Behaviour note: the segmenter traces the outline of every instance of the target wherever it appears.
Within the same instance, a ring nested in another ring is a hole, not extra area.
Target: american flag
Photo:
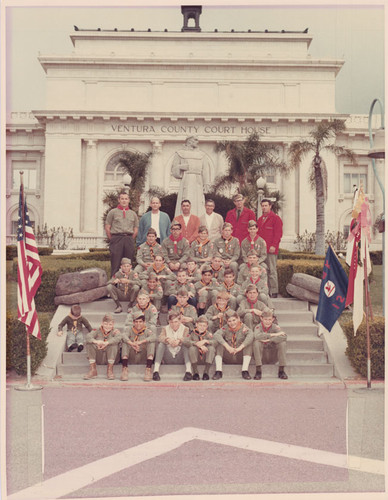
[[[18,263],[18,319],[26,325],[27,332],[40,339],[41,337],[39,323],[35,306],[34,298],[41,281],[42,269],[35,239],[28,212],[27,205],[24,199],[23,183],[20,188],[17,237]]]

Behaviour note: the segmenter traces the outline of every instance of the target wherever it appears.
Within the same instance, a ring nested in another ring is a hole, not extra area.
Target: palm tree
[[[337,156],[346,156],[352,163],[356,163],[354,154],[350,149],[340,146],[335,145],[334,142],[339,134],[341,134],[346,128],[344,121],[336,119],[330,121],[318,123],[314,129],[309,132],[311,140],[292,142],[289,148],[290,168],[298,168],[305,157],[311,154],[313,155],[309,173],[309,182],[311,187],[315,190],[316,204],[316,235],[315,254],[323,255],[325,250],[325,215],[324,208],[327,197],[327,172],[326,165],[321,155],[322,152],[329,152]]]
[[[257,195],[256,181],[259,177],[268,173],[274,168],[279,172],[286,173],[290,170],[287,164],[279,159],[277,149],[274,145],[260,141],[260,137],[257,133],[253,133],[244,141],[222,141],[216,144],[216,151],[224,151],[229,165],[226,174],[216,178],[212,186],[212,191],[218,192],[236,185],[237,183],[237,190],[247,198],[247,204],[251,206],[256,209]]]

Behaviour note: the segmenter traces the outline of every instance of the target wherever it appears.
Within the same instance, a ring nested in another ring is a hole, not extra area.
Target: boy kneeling
[[[215,361],[216,371],[212,378],[215,380],[222,378],[222,365],[223,359],[230,363],[242,363],[242,377],[246,380],[251,379],[248,369],[252,354],[253,333],[246,325],[242,323],[236,311],[231,311],[226,314],[227,321],[227,325],[218,330],[214,335],[214,338],[217,343]]]
[[[120,380],[124,381],[128,381],[128,363],[133,364],[140,364],[145,363],[146,365],[144,380],[148,381],[152,380],[152,365],[155,352],[156,333],[151,329],[146,327],[145,315],[138,312],[133,321],[133,326],[126,326],[124,330],[124,334],[122,338],[122,372]]]
[[[256,373],[254,377],[255,380],[260,380],[262,375],[262,361],[265,350],[268,355],[269,353],[269,349],[275,349],[279,365],[278,377],[281,379],[288,379],[288,377],[284,370],[286,363],[286,342],[287,336],[278,325],[274,323],[274,317],[272,311],[269,309],[265,309],[261,316],[261,322],[254,328],[254,335],[253,350],[256,366]]]

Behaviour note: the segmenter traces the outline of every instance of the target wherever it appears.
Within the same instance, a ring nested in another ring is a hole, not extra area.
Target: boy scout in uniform
[[[156,307],[157,311],[160,311],[162,299],[163,299],[163,290],[162,286],[159,281],[156,274],[152,272],[149,272],[147,281],[142,282],[142,287],[139,293],[145,292],[149,295],[151,303]]]
[[[248,254],[246,263],[241,264],[238,275],[237,283],[241,285],[245,280],[249,278],[249,271],[252,266],[257,266],[259,259],[258,255],[253,251],[249,251]],[[260,267],[263,269],[262,274],[262,279],[268,283],[268,277],[267,272],[265,267],[261,263]]]
[[[220,255],[215,255],[212,260],[210,266],[213,272],[213,277],[218,283],[222,283],[222,282],[224,278],[224,273],[225,269],[224,266],[223,261]]]
[[[193,283],[200,280],[201,278],[201,272],[197,264],[190,256],[186,263],[186,267],[187,273],[189,280]]]
[[[127,258],[122,258],[120,270],[115,273],[109,281],[107,286],[109,294],[117,306],[113,313],[121,313],[122,311],[121,300],[128,301],[128,311],[133,306],[139,291],[141,287],[141,283],[139,279],[138,274],[132,271],[132,267],[131,260]]]
[[[181,224],[173,221],[171,228],[171,235],[162,242],[162,251],[167,265],[173,272],[177,272],[188,259],[190,249],[188,241],[182,236]]]
[[[75,349],[79,352],[83,351],[84,346],[84,342],[83,325],[87,330],[88,332],[92,331],[92,327],[87,319],[81,315],[81,308],[79,304],[76,304],[71,307],[70,313],[59,323],[57,335],[62,337],[63,333],[63,327],[66,326],[67,328],[67,335],[66,342],[68,353]]]
[[[274,323],[274,317],[272,312],[269,308],[262,312],[261,322],[255,327],[254,332],[253,352],[256,365],[256,373],[254,377],[255,380],[260,380],[262,375],[262,362],[265,351],[275,350],[279,364],[278,377],[281,379],[287,379],[288,377],[284,370],[286,363],[286,344],[287,336],[278,325]]]
[[[125,326],[122,338],[122,351],[121,355],[122,359],[122,371],[120,380],[124,381],[128,381],[128,364],[146,364],[144,379],[146,381],[152,380],[152,365],[155,352],[156,332],[146,327],[145,316],[139,312],[133,319],[133,326]]]
[[[246,290],[248,286],[252,284],[256,286],[259,294],[259,300],[268,306],[268,307],[273,308],[273,303],[269,296],[269,291],[266,279],[266,277],[263,278],[264,269],[257,265],[251,265],[249,272],[249,278],[244,281],[241,286],[241,290]],[[240,302],[243,297],[240,297]]]
[[[214,290],[217,285],[216,281],[213,277],[213,272],[210,267],[204,267],[202,271],[202,276],[201,280],[196,282],[195,286],[197,301],[198,310],[200,314],[205,314],[206,310],[212,303],[212,295]]]
[[[196,291],[193,283],[189,280],[186,269],[179,269],[176,274],[175,280],[170,282],[168,290],[169,295],[167,303],[168,310],[177,303],[177,295],[178,291],[182,288],[186,288],[188,292],[189,296],[188,303],[196,307],[197,303],[196,296]]]
[[[171,307],[170,312],[173,313],[179,314],[180,320],[190,331],[194,328],[194,324],[198,317],[196,308],[188,303],[189,295],[187,289],[182,287],[177,292],[177,304]]]
[[[199,316],[196,322],[195,327],[189,336],[183,339],[183,343],[189,350],[188,352],[191,363],[193,374],[193,380],[201,380],[198,371],[198,363],[205,364],[202,380],[209,380],[209,369],[214,360],[215,352],[213,336],[208,329],[208,319],[204,316]]]
[[[147,237],[145,242],[139,246],[136,256],[137,265],[134,271],[140,274],[147,270],[154,263],[155,256],[162,253],[162,249],[160,244],[156,242],[157,234],[154,228],[150,228],[147,233]]]
[[[246,380],[251,379],[248,369],[252,354],[253,332],[247,326],[242,323],[236,311],[231,311],[226,314],[227,318],[227,325],[218,330],[214,335],[214,340],[217,342],[216,347],[216,354],[215,358],[216,370],[212,378],[215,380],[222,378],[222,364],[223,360],[233,364],[242,362],[242,377]]]
[[[168,316],[168,325],[163,327],[158,339],[158,344],[156,352],[154,367],[153,378],[154,381],[160,381],[159,369],[163,360],[168,364],[179,364],[184,363],[186,371],[183,380],[186,381],[192,380],[191,365],[188,353],[188,348],[183,345],[183,341],[189,334],[189,329],[180,321],[180,317],[177,313],[170,312]]]
[[[131,308],[128,314],[126,319],[125,326],[133,325],[133,321],[135,317],[140,313],[144,315],[146,319],[146,323],[148,327],[152,329],[156,328],[158,316],[158,311],[154,305],[150,301],[150,297],[144,290],[138,294],[137,301],[134,307]]]
[[[263,310],[266,309],[266,305],[258,299],[258,292],[255,285],[251,284],[246,288],[245,297],[241,301],[238,308],[237,312],[244,324],[245,324],[253,331],[254,327],[260,322],[261,315]]]
[[[217,296],[220,291],[226,291],[229,295],[229,301],[228,303],[231,309],[236,310],[240,300],[241,300],[241,294],[242,294],[240,285],[235,282],[235,276],[234,272],[230,269],[226,269],[224,273],[224,279],[222,283],[218,285],[218,286],[213,292],[213,304]]]
[[[190,258],[194,260],[200,266],[206,264],[210,264],[213,256],[213,243],[210,241],[207,227],[203,225],[199,227],[198,237],[193,241],[190,246]]]
[[[156,255],[154,262],[147,270],[140,275],[140,279],[144,287],[144,281],[147,281],[151,273],[155,273],[162,287],[164,295],[168,294],[170,283],[176,279],[175,275],[168,267],[165,263],[164,255]]]
[[[214,241],[214,255],[220,255],[223,261],[225,269],[226,268],[230,267],[236,275],[237,274],[238,268],[238,260],[240,256],[240,243],[238,238],[232,236],[233,226],[229,223],[224,223],[222,233],[222,237]]]
[[[119,344],[121,341],[121,334],[119,330],[114,328],[114,322],[113,318],[110,314],[106,314],[102,319],[102,323],[100,327],[89,332],[86,338],[86,348],[90,366],[89,372],[83,377],[86,380],[92,379],[97,377],[97,373],[96,364],[102,364],[103,354],[106,353],[107,361],[107,376],[108,380],[113,380],[115,377],[113,371],[113,367],[118,354]]]
[[[266,243],[262,237],[258,236],[258,229],[256,221],[250,220],[248,223],[248,230],[249,236],[241,242],[241,255],[244,262],[248,261],[247,260],[247,256],[248,252],[253,251],[258,255],[258,264],[263,264],[267,256],[267,250]]]
[[[223,327],[226,323],[226,313],[231,310],[230,305],[229,307],[228,302],[230,295],[225,291],[218,291],[216,298],[216,303],[210,306],[207,310],[205,315],[208,320],[209,324],[208,328],[211,333],[215,333],[219,329]]]

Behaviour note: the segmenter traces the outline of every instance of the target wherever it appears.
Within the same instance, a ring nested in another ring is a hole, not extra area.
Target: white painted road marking
[[[24,489],[9,496],[8,500],[46,500],[60,498],[102,479],[127,468],[171,451],[192,440],[201,440],[256,452],[311,462],[323,465],[376,474],[384,475],[384,461],[363,458],[271,441],[196,428],[187,427],[164,436],[101,459],[49,479],[37,485]]]

